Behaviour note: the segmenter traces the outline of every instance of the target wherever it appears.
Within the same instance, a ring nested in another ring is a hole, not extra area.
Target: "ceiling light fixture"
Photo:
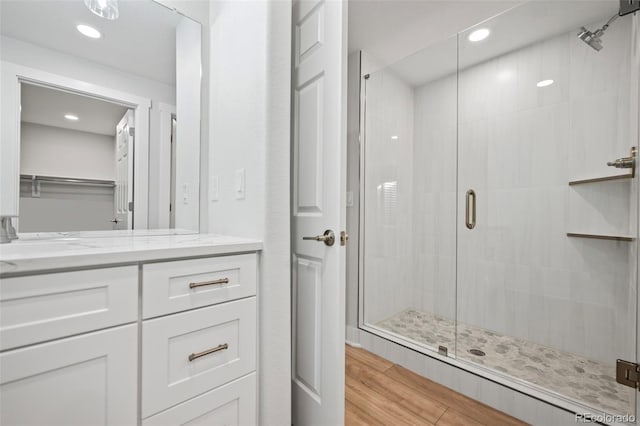
[[[553,84],[555,80],[549,79],[546,80],[543,80],[538,82],[536,85],[537,87],[541,88],[549,86]]]
[[[64,118],[70,121],[78,121],[79,119],[79,117],[77,115],[73,114],[66,114],[65,113]]]
[[[90,38],[97,39],[101,37],[101,33],[96,29],[90,26],[82,24],[81,24],[76,27],[79,32],[84,35]]]
[[[486,39],[490,34],[490,30],[486,28],[482,28],[472,32],[468,37],[468,40],[472,42],[477,42]]]
[[[117,0],[84,0],[86,7],[93,13],[103,18],[110,20],[116,20],[119,16],[119,11],[118,4]]]

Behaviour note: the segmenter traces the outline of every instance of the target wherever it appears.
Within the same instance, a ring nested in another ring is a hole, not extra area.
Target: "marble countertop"
[[[163,260],[178,258],[226,254],[262,250],[262,243],[257,240],[212,234],[197,234],[179,230],[142,230],[136,231],[85,232],[20,234],[20,238],[9,244],[0,245],[0,275],[9,276],[58,269],[80,268]]]

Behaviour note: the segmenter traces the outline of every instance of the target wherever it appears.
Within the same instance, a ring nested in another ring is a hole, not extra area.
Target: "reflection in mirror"
[[[129,182],[133,177],[133,151],[135,130],[133,110],[121,105],[40,86],[22,83],[21,90],[20,165],[20,232],[67,231],[82,231],[120,229],[133,229],[133,209],[128,208],[133,201],[133,191]]]
[[[2,0],[0,4],[1,80],[1,127],[0,216],[17,216],[18,233],[41,232],[163,229],[174,227],[198,232],[199,223],[199,180],[201,45],[200,24],[152,0],[119,0],[119,18],[109,21],[92,13],[81,0],[57,1],[32,1]]]

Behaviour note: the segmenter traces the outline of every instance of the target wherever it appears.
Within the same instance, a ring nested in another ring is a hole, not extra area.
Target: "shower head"
[[[588,30],[584,27],[582,27],[578,35],[579,38],[595,50],[599,51],[603,48],[602,44],[602,40],[600,38],[604,31],[598,29],[595,33]]]
[[[614,16],[610,18],[606,24],[601,28],[594,31],[590,31],[584,27],[581,27],[581,31],[576,35],[583,41],[595,50],[600,51],[603,47],[601,38],[609,26],[619,15],[615,14]]]

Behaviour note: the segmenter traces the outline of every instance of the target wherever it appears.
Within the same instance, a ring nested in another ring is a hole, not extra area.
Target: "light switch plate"
[[[245,191],[246,185],[245,178],[246,174],[245,173],[245,169],[238,169],[235,173],[235,198],[239,200],[241,199],[245,199]]]

